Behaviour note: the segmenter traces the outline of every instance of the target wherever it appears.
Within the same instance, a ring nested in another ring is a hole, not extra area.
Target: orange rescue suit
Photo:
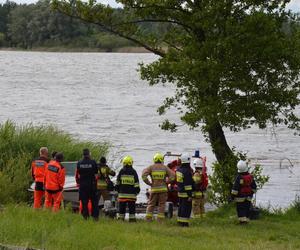
[[[33,178],[35,182],[34,197],[34,202],[33,207],[39,209],[37,208],[41,208],[42,204],[42,199],[44,195],[44,187],[45,169],[47,168],[48,164],[48,159],[45,157],[40,157],[40,158],[33,161],[31,165],[32,178]]]
[[[53,160],[51,161],[50,161],[45,172],[45,188],[46,192],[45,199],[45,208],[49,208],[53,207],[53,211],[55,212],[59,210],[61,202],[63,198],[62,194],[63,188],[65,181],[65,170],[63,166],[58,161],[54,160]]]
[[[40,182],[44,183],[45,171],[45,170],[47,167],[47,159],[42,157],[41,157],[38,159],[33,161],[32,164],[32,176],[35,182]]]
[[[48,191],[59,191],[63,190],[63,188],[65,181],[65,171],[64,167],[60,164],[60,162],[53,160],[51,160],[48,164],[47,168],[45,172],[45,189]]]

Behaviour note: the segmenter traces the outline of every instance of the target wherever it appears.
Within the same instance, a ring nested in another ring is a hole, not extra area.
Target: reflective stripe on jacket
[[[199,198],[203,197],[205,191],[206,191],[208,184],[208,177],[206,173],[201,172],[198,170],[196,170],[193,175],[193,177],[195,188],[194,196],[195,198]]]
[[[48,165],[45,171],[45,189],[48,190],[54,191],[63,190],[64,185],[65,181],[65,169],[61,164],[61,163],[55,160],[51,160],[48,164]]]
[[[185,198],[192,197],[194,189],[194,181],[192,177],[192,174],[191,169],[189,164],[182,164],[182,166],[177,169],[176,174],[176,180],[178,187],[178,197],[183,198]]]
[[[100,163],[99,167],[98,176],[97,184],[97,188],[101,190],[107,189],[108,185],[109,178],[109,174],[111,176],[115,176],[115,172],[112,170],[106,165],[101,165]]]
[[[234,197],[236,202],[243,202],[246,200],[251,200],[254,192],[256,192],[256,184],[254,179],[252,175],[247,172],[246,173],[242,173],[237,176],[234,183],[233,188],[231,192]]]
[[[154,193],[161,193],[166,192],[168,191],[167,186],[167,182],[174,181],[175,179],[175,175],[173,171],[168,168],[168,167],[161,163],[157,163],[150,166],[143,170],[142,174],[142,178],[143,180],[146,184],[151,186],[151,192]],[[151,181],[148,178],[150,177]]]
[[[132,167],[126,166],[121,169],[117,177],[116,189],[118,192],[118,199],[132,200],[136,200],[137,193],[138,195],[140,191],[139,180],[138,176],[136,172]]]
[[[32,169],[32,176],[35,182],[39,182],[44,183],[45,174],[45,170],[47,167],[48,163],[48,159],[44,158],[45,157],[40,157],[40,158],[33,161],[31,165]]]

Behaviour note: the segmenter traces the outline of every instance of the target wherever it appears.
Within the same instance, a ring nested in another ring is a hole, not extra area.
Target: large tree
[[[290,128],[299,130],[299,118],[294,112],[296,107],[299,103],[300,86],[299,82],[300,64],[300,35],[296,17],[285,9],[290,0],[271,1],[267,0],[147,0],[121,0],[117,1],[123,5],[122,15],[116,15],[114,10],[109,6],[91,0],[87,2],[78,0],[53,0],[54,7],[65,14],[99,25],[103,30],[115,34],[132,41],[159,56],[157,60],[150,64],[141,66],[141,78],[148,80],[151,85],[160,83],[173,84],[177,87],[175,95],[167,98],[158,110],[160,114],[164,114],[166,110],[172,107],[178,108],[181,113],[181,120],[192,128],[200,127],[208,139],[219,163],[223,163],[232,158],[233,153],[226,140],[223,128],[228,128],[233,131],[240,131],[256,124],[259,128],[265,128],[269,124],[279,125],[284,124]],[[144,30],[145,24],[155,24],[160,23],[165,30],[160,33],[149,33]],[[176,131],[176,125],[166,120],[161,126]]]

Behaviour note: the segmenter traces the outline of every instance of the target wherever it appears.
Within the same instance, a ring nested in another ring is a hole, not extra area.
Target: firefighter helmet
[[[180,158],[182,164],[186,163],[190,163],[190,158],[189,154],[185,153],[181,155]]]
[[[153,158],[154,163],[163,163],[164,159],[164,156],[160,153],[156,153]]]
[[[194,159],[193,163],[193,167],[196,168],[203,168],[203,161],[201,159],[197,158],[198,159]]]
[[[125,156],[122,161],[124,167],[125,166],[132,166],[133,164],[133,160],[131,156]]]
[[[242,160],[241,160],[237,163],[238,173],[240,173],[247,172],[248,170],[248,166],[246,162]]]

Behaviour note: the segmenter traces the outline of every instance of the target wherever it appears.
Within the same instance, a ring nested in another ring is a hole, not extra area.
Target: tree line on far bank
[[[7,0],[4,4],[0,4],[0,47],[22,49],[48,48],[75,49],[87,49],[105,51],[112,51],[115,49],[126,47],[137,47],[138,45],[128,40],[115,35],[110,34],[101,29],[98,25],[90,24],[63,14],[55,10],[51,6],[51,0],[41,0],[34,4],[18,4],[12,1]],[[141,23],[143,33],[147,32],[149,37],[154,33],[160,37],[164,36],[170,25],[166,25],[161,23],[155,23],[149,24]],[[114,16],[117,16],[120,20],[124,19],[124,13],[123,9],[114,9]],[[288,25],[283,28],[288,30]]]
[[[7,1],[3,4],[0,4],[0,47],[11,48],[29,49],[40,48],[53,48],[80,49],[84,48],[105,51],[112,51],[117,48],[137,46],[131,42],[122,38],[109,34],[103,32],[99,27],[64,15],[52,9],[49,0],[41,0],[34,4],[18,4],[12,1]],[[114,9],[116,15],[122,15],[122,9]],[[158,26],[149,26],[149,30],[154,29],[160,30]]]

